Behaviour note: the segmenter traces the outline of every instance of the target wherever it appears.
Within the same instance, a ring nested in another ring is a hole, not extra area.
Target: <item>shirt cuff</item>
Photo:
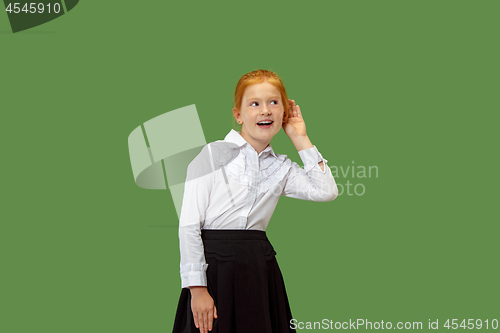
[[[189,264],[181,266],[180,272],[181,276],[181,288],[187,288],[191,286],[207,286],[206,269],[207,271],[208,264]]]
[[[318,167],[320,172],[325,173],[326,171],[326,164],[329,160],[324,159],[321,154],[316,147],[317,146],[313,146],[312,148],[305,149],[298,152],[300,157],[304,164],[304,170],[306,173],[313,169],[316,165]],[[325,167],[324,171],[319,167],[318,163],[321,162],[322,160]]]

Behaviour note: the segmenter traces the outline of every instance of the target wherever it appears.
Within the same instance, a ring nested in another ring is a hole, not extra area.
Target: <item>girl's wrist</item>
[[[298,152],[302,150],[312,148],[313,146],[310,140],[307,135],[303,136],[298,136],[291,138],[291,140]]]
[[[190,286],[189,288],[192,295],[195,294],[206,292],[208,291],[206,286]]]

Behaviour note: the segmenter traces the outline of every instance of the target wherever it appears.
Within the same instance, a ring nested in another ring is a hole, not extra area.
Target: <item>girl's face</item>
[[[236,119],[242,123],[241,136],[249,143],[260,153],[270,142],[273,137],[278,133],[282,126],[284,110],[283,102],[279,90],[273,85],[266,81],[260,83],[251,85],[246,88],[242,98],[242,103],[239,110],[233,108],[233,113]],[[260,123],[265,122],[265,124]]]

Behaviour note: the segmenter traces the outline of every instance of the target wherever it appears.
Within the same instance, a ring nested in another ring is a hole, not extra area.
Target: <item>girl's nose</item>
[[[261,113],[265,115],[269,115],[271,114],[271,110],[267,107],[269,106],[264,105],[263,109],[262,107],[262,111]]]

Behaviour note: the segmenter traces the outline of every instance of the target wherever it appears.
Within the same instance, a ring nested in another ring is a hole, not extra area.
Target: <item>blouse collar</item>
[[[230,142],[234,143],[240,147],[244,146],[246,144],[251,145],[241,136],[240,132],[233,130],[235,129],[230,129],[232,130],[225,136],[224,140]],[[270,152],[273,156],[277,158],[277,157],[272,148],[270,142],[268,145],[259,155],[261,155],[265,152]]]

